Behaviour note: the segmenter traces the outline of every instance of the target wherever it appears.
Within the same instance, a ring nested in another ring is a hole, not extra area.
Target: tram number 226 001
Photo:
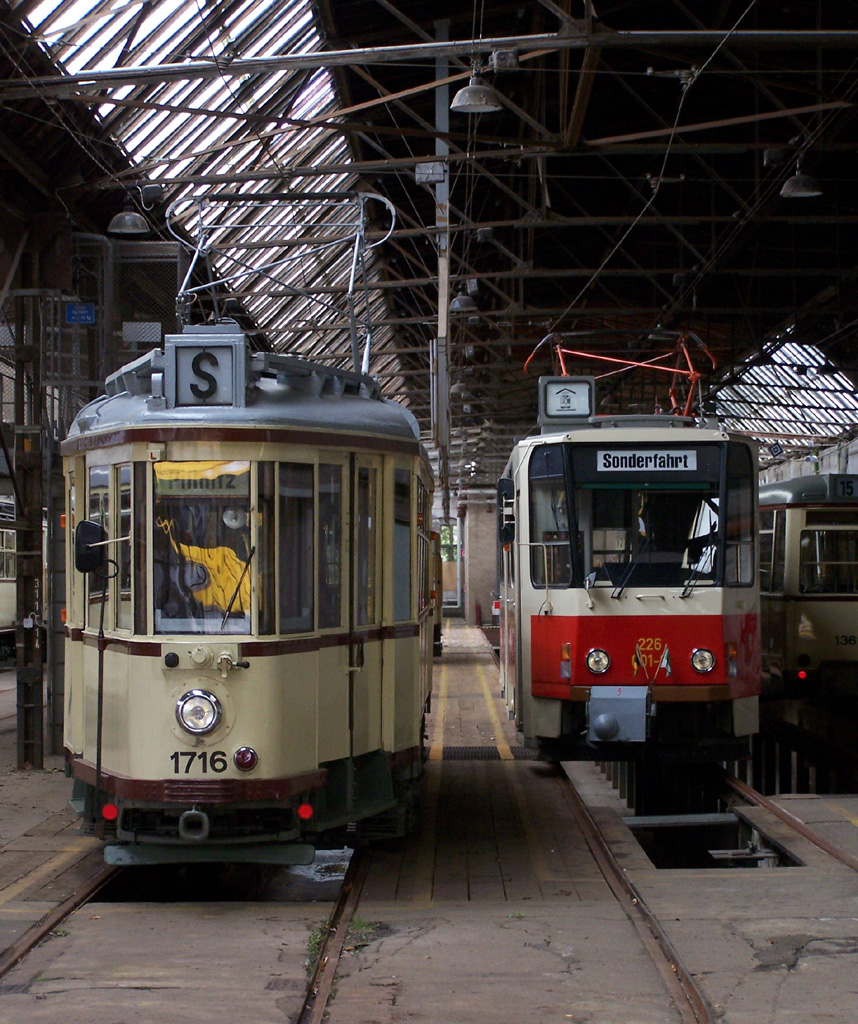
[[[225,772],[228,764],[226,752],[218,750],[212,752],[204,751],[174,751],[170,756],[173,766],[173,774],[190,774],[192,766],[196,763],[197,770],[203,774],[210,772],[219,774]]]

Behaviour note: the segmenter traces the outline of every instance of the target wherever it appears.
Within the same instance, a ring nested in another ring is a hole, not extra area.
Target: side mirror
[[[501,544],[511,544],[515,537],[515,516],[514,512],[515,484],[512,478],[503,478],[497,482],[498,534]]]
[[[94,521],[84,520],[76,525],[74,540],[74,563],[77,570],[82,573],[94,572],[102,568],[105,561],[105,554],[103,544],[107,538],[104,528]]]

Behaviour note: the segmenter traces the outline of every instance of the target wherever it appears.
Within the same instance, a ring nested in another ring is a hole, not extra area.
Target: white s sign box
[[[230,323],[186,329],[184,335],[168,335],[165,340],[165,395],[168,407],[212,406],[217,407],[243,407],[245,403],[246,365],[246,345],[244,336]]]

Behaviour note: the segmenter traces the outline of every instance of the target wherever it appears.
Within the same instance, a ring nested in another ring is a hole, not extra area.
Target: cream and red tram
[[[431,473],[411,414],[383,397],[370,377],[278,355],[250,352],[237,326],[223,322],[167,337],[164,348],[125,366],[107,381],[106,394],[80,411],[63,446],[69,537],[65,746],[79,812],[107,841],[104,857],[113,864],[218,859],[308,863],[322,841],[400,835],[411,820],[431,681],[432,633],[430,562]]]
[[[517,443],[498,491],[503,572],[501,657],[503,690],[525,742],[549,759],[708,761],[744,755],[757,726],[760,683],[759,596],[756,559],[757,464],[753,444],[680,415],[592,417],[592,378],[541,378],[542,433]]]

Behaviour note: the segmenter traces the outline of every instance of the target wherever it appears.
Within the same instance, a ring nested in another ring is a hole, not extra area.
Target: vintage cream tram
[[[858,692],[858,515],[858,474],[817,474],[764,485],[760,487],[761,593],[764,681],[764,695],[773,697],[794,696],[855,696]]]
[[[759,596],[757,574],[757,466],[754,445],[685,415],[594,416],[594,378],[550,377],[540,379],[541,432],[517,443],[499,486],[500,537],[502,541],[501,662],[503,691],[525,743],[547,759],[679,762],[710,761],[746,755],[750,735],[757,731],[760,684]]]
[[[431,474],[412,415],[383,396],[370,376],[249,349],[238,326],[227,322],[191,327],[111,376],[104,395],[80,411],[63,446],[69,544],[65,745],[76,805],[86,824],[105,836],[107,862],[125,864],[207,860],[310,863],[319,844],[401,835],[412,819],[430,693],[433,631],[430,583]]]

